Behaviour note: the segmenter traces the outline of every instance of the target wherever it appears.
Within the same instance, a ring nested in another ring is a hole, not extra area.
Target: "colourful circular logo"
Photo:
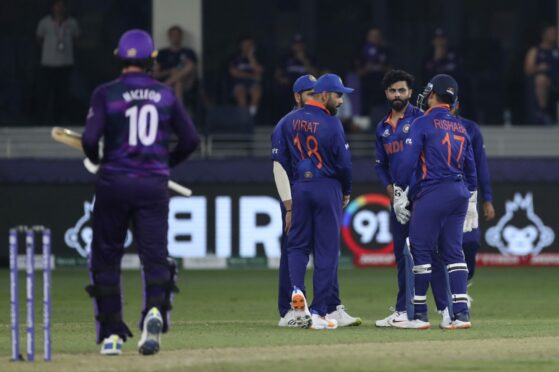
[[[390,200],[387,196],[380,194],[366,194],[360,196],[351,202],[346,208],[343,216],[342,231],[342,238],[349,249],[356,255],[385,254],[393,252],[393,241],[390,229]]]

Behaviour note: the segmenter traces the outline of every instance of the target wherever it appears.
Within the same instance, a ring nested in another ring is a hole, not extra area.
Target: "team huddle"
[[[197,147],[199,138],[191,120],[172,90],[148,74],[156,54],[151,36],[142,30],[130,30],[122,35],[116,53],[122,64],[122,74],[115,80],[98,87],[93,94],[81,144],[97,175],[93,216],[93,236],[89,261],[90,284],[85,289],[93,300],[97,339],[103,355],[120,355],[123,344],[133,334],[124,320],[120,268],[127,228],[131,222],[142,267],[144,298],[139,325],[141,335],[137,348],[144,356],[159,352],[161,334],[168,331],[174,293],[178,291],[175,262],[168,258],[167,241],[169,202],[168,184],[170,168],[185,160]],[[474,273],[476,253],[480,238],[476,205],[478,182],[483,192],[485,217],[494,217],[483,141],[477,125],[458,116],[458,84],[448,75],[436,75],[419,96],[417,108],[409,102],[413,77],[404,71],[392,70],[384,78],[385,93],[392,110],[378,125],[376,135],[376,172],[392,201],[391,224],[398,275],[398,292],[394,312],[386,318],[376,322],[376,326],[421,329],[430,328],[425,295],[431,283],[437,308],[443,317],[441,328],[470,328],[468,281]],[[273,174],[280,198],[284,231],[279,272],[278,307],[281,327],[324,329],[360,325],[363,320],[348,314],[340,298],[338,267],[342,210],[349,202],[352,189],[352,171],[351,154],[342,125],[336,114],[344,99],[343,95],[352,92],[336,74],[326,74],[317,79],[310,75],[300,76],[293,85],[295,108],[279,121],[272,134]],[[309,307],[304,275],[312,254],[313,260],[313,300]],[[170,150],[169,145],[172,134],[178,138],[177,146]],[[102,137],[105,142],[101,157],[99,142]]]
[[[427,305],[427,290],[431,286],[438,313],[442,316],[440,327],[444,329],[465,329],[471,327],[469,310],[471,303],[467,288],[475,269],[475,256],[480,243],[477,206],[477,189],[479,184],[483,193],[483,208],[486,219],[494,218],[491,189],[482,137],[477,124],[458,116],[458,84],[450,75],[438,75],[433,77],[418,97],[417,107],[410,103],[414,78],[405,71],[393,70],[384,75],[383,84],[391,110],[378,124],[376,130],[376,174],[392,201],[391,225],[398,276],[398,293],[392,315],[375,322],[375,326],[414,329],[430,329]],[[279,326],[318,329],[334,329],[338,327],[361,325],[361,319],[350,316],[341,303],[337,275],[342,210],[349,202],[351,191],[351,154],[340,120],[335,116],[345,94],[354,90],[344,86],[340,76],[326,74],[317,79],[310,75],[301,76],[292,86],[296,107],[278,122],[272,135],[272,154],[274,178],[280,198],[284,227],[279,274],[278,308],[280,315]],[[304,275],[311,253],[314,261],[313,286],[313,302],[308,306]]]

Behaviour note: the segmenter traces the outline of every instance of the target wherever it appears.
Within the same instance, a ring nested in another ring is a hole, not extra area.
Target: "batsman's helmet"
[[[451,106],[453,107],[458,101],[458,84],[452,76],[444,74],[440,74],[433,77],[430,81],[425,87],[422,93],[418,95],[417,102],[417,107],[424,111],[428,108],[427,105],[427,99],[431,92],[436,93],[439,97],[447,96],[451,98]]]
[[[121,60],[148,60],[157,56],[157,51],[155,50],[153,41],[150,35],[145,31],[137,29],[133,29],[125,32],[121,37],[118,44],[118,47],[115,53]]]

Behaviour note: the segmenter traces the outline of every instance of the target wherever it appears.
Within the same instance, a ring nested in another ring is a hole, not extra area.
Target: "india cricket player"
[[[390,112],[377,124],[376,133],[376,159],[375,170],[380,181],[392,201],[394,196],[394,190],[393,186],[395,175],[399,168],[403,153],[407,148],[404,143],[409,134],[413,120],[424,114],[409,102],[412,95],[413,76],[403,70],[391,70],[385,74],[382,82],[384,87],[387,100],[391,107]],[[409,234],[409,223],[401,224],[397,220],[392,208],[390,224],[394,245],[394,251],[397,267],[398,289],[396,302],[393,313],[387,317],[375,322],[376,327],[391,327],[408,320],[408,312],[407,308],[411,306],[413,288],[405,288],[413,285],[413,272],[405,268],[414,266],[412,262],[406,265],[406,259],[411,260],[405,251],[405,244]],[[445,275],[443,264],[438,257],[438,253],[434,249],[433,254],[433,276],[432,287],[438,311],[442,311],[447,307],[448,299],[446,282],[438,277]],[[413,317],[413,311],[409,311],[409,315]]]
[[[140,323],[142,335],[138,345],[140,353],[146,355],[158,353],[161,333],[167,333],[173,292],[178,291],[175,284],[176,272],[174,261],[168,259],[167,242],[169,196],[167,186],[170,168],[185,160],[197,147],[199,138],[190,118],[170,88],[154,79],[147,73],[156,54],[151,36],[142,30],[131,30],[124,33],[120,39],[116,53],[122,64],[122,73],[117,79],[100,86],[93,93],[82,142],[87,157],[95,164],[101,163],[96,183],[93,217],[93,236],[89,266],[91,284],[85,289],[93,299],[97,333],[97,343],[103,343],[101,353],[107,355],[121,354],[122,344],[133,335],[123,319],[123,311],[120,268],[127,228],[132,223],[134,237],[141,262],[144,291],[144,300]],[[178,144],[170,151],[170,140],[173,133],[178,137]],[[104,139],[103,156],[99,156],[99,140]]]
[[[411,201],[410,239],[414,265],[414,318],[398,325],[402,328],[423,329],[430,327],[427,314],[426,293],[431,279],[432,263],[432,252],[437,248],[447,268],[452,300],[447,310],[449,318],[441,323],[441,327],[451,329],[462,329],[471,327],[469,312],[467,306],[467,283],[468,271],[462,248],[463,232],[477,227],[477,214],[475,205],[477,200],[477,180],[475,164],[470,138],[461,122],[450,112],[451,106],[455,104],[458,97],[458,84],[451,76],[442,74],[434,76],[418,98],[418,107],[428,109],[425,115],[415,120],[410,129],[410,135],[404,143],[410,148],[405,151],[398,171],[395,176],[394,193],[394,208],[398,221],[405,222],[409,212],[407,208]]]
[[[332,293],[337,277],[342,209],[349,201],[351,190],[351,155],[341,123],[334,115],[338,107],[343,103],[342,94],[353,92],[351,88],[344,87],[338,75],[326,74],[319,78],[314,87],[313,98],[308,100],[302,109],[289,113],[278,123],[281,133],[273,144],[273,159],[292,174],[292,217],[287,246],[289,274],[293,290],[291,298],[292,307],[298,317],[307,320],[303,327],[310,326],[315,329],[335,329],[338,325],[337,320],[326,316],[335,311],[340,304],[339,298],[334,299]],[[305,296],[304,277],[311,250],[314,254],[314,298],[309,310]]]
[[[279,323],[279,327],[303,327],[308,326],[308,318],[303,317],[291,308],[291,300],[292,290],[288,267],[288,256],[286,251],[287,239],[287,234],[291,226],[292,197],[291,193],[292,181],[291,168],[287,165],[283,166],[277,152],[272,152],[275,182],[282,202],[281,207],[284,224],[284,235],[282,236],[279,275],[278,307],[281,317]],[[339,285],[336,275],[329,305],[329,311],[325,318],[335,319],[339,326],[357,326],[362,323],[361,319],[350,316],[346,311],[339,298]],[[311,75],[303,75],[296,80],[293,86],[293,92],[296,105],[292,112],[303,107],[312,96],[316,79]],[[282,126],[288,125],[288,122],[282,119],[276,127],[272,135],[272,143],[274,148],[279,148],[282,142]]]

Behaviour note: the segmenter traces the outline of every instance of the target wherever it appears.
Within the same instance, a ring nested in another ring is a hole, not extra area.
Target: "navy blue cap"
[[[437,95],[442,96],[451,96],[454,102],[458,97],[458,84],[455,79],[451,76],[446,74],[440,74],[433,77],[430,82],[433,86],[433,90]]]
[[[342,80],[337,74],[325,74],[320,77],[315,84],[314,93],[330,92],[341,93],[350,93],[354,91],[354,89],[350,88],[344,86]]]
[[[298,78],[297,79],[294,83],[293,86],[293,92],[296,93],[300,93],[304,91],[313,90],[317,80],[313,75],[307,74],[308,75],[303,75]]]

